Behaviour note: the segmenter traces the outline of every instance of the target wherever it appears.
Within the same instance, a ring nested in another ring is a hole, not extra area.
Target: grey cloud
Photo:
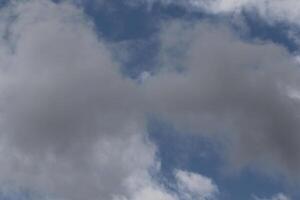
[[[154,180],[149,173],[149,169],[159,170],[159,160],[156,156],[156,147],[147,138],[145,127],[147,113],[154,113],[174,123],[177,128],[195,133],[212,132],[213,139],[229,142],[227,155],[236,166],[244,166],[259,162],[273,164],[291,175],[298,167],[300,161],[299,150],[298,99],[290,93],[299,89],[299,67],[286,50],[272,43],[254,42],[243,42],[229,30],[221,25],[211,25],[207,24],[195,25],[179,22],[168,25],[162,30],[160,59],[161,71],[151,76],[145,71],[139,84],[119,73],[119,63],[115,62],[104,39],[96,37],[93,25],[76,6],[69,3],[54,4],[50,1],[31,0],[22,2],[14,2],[1,10],[0,25],[0,140],[0,184],[4,185],[8,183],[65,199],[136,199],[152,195],[171,200],[179,198]]]
[[[43,194],[65,199],[112,199],[114,195],[129,195],[130,191],[126,182],[139,174],[147,174],[149,169],[156,165],[155,146],[148,141],[145,132],[141,101],[137,86],[129,79],[121,75],[118,64],[114,62],[106,43],[101,38],[97,38],[92,25],[78,8],[69,3],[55,4],[50,1],[32,0],[34,1],[14,2],[7,7],[2,9],[1,27],[8,33],[10,37],[1,36],[1,44],[0,85],[0,125],[1,129],[0,136],[0,182],[1,186],[8,184],[12,187],[19,187]],[[12,21],[6,18],[15,18]]]
[[[297,174],[300,163],[299,147],[300,143],[299,126],[299,100],[290,96],[290,89],[299,90],[299,66],[284,48],[271,43],[258,41],[244,42],[223,25],[195,24],[190,24],[182,22],[175,22],[165,28],[162,37],[162,50],[161,54],[163,67],[160,73],[147,79],[145,89],[149,102],[157,113],[173,123],[184,132],[188,131],[196,133],[212,133],[217,140],[222,140],[227,144],[228,150],[227,155],[230,161],[238,168],[244,166],[262,164],[277,170],[282,170],[289,175]],[[180,49],[179,53],[174,54],[174,49]]]
[[[18,34],[14,53],[11,57],[11,65],[6,72],[2,90],[8,98],[4,99],[2,109],[6,119],[3,123],[11,130],[10,136],[20,141],[21,145],[31,148],[30,142],[44,146],[48,143],[58,149],[65,146],[73,138],[84,136],[85,138],[97,136],[98,132],[110,134],[114,132],[119,132],[132,120],[136,122],[138,118],[137,108],[139,107],[139,98],[136,92],[136,86],[120,74],[107,49],[96,37],[89,26],[81,19],[82,23],[77,19],[79,14],[66,5],[65,9],[44,3],[45,5],[36,2],[18,9],[31,10],[30,14],[20,10],[18,18],[12,28],[12,34]],[[42,14],[50,19],[37,19]],[[67,17],[59,15],[62,10]],[[40,132],[47,132],[47,134],[40,134]]]

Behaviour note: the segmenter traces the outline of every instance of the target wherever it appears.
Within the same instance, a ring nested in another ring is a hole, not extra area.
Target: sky
[[[300,200],[300,14],[300,2],[295,0],[66,0],[0,0],[0,200],[226,200]]]

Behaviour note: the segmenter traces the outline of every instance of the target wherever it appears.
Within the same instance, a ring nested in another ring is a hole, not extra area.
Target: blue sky
[[[247,0],[233,6],[235,1],[220,0],[210,4],[205,1],[169,1],[107,0],[65,1],[1,1],[0,31],[9,30],[8,40],[1,32],[1,85],[1,120],[1,149],[3,170],[0,180],[3,189],[0,199],[7,200],[55,199],[156,200],[293,200],[300,199],[299,186],[299,158],[297,154],[299,141],[297,114],[299,97],[298,72],[299,63],[296,58],[299,53],[299,22],[296,8],[300,8],[299,2],[290,0],[285,5],[267,0],[265,4]],[[224,82],[215,81],[214,77],[224,78]],[[15,21],[9,22],[11,16],[17,16]],[[250,69],[239,70],[248,64]],[[205,114],[213,118],[206,121]],[[12,103],[5,103],[10,96]],[[178,70],[177,65],[184,69]]]

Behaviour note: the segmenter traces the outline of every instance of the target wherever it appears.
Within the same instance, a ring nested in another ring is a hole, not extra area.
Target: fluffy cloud
[[[172,192],[167,190],[164,186],[157,183],[153,185],[153,181],[149,182],[147,177],[143,177],[142,182],[139,183],[140,187],[137,189],[133,189],[131,200],[137,200],[141,199],[146,200],[202,200],[216,200],[219,192],[217,187],[210,178],[204,176],[200,174],[195,173],[181,170],[174,170],[175,182],[175,191]],[[120,196],[115,200],[123,200]]]
[[[260,163],[268,166],[268,170],[276,168],[281,170],[290,175],[298,172],[300,162],[299,147],[300,143],[299,130],[299,100],[291,96],[291,89],[299,91],[299,66],[285,49],[271,43],[257,42],[246,42],[242,41],[223,25],[195,24],[177,22],[165,27],[165,31],[162,35],[162,43],[161,62],[164,67],[158,74],[148,77],[145,86],[146,95],[153,107],[152,111],[175,124],[175,126],[185,132],[204,133],[216,133],[211,136],[224,141],[227,147],[229,160],[237,167]]]
[[[210,178],[203,176],[202,175],[189,172],[180,170],[175,171],[175,175],[177,182],[178,186],[178,190],[182,199],[189,200],[212,200],[217,199],[218,189],[218,188],[213,182]]]

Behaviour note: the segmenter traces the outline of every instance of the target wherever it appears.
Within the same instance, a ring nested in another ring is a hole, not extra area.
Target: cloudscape
[[[73,0],[0,0],[0,200],[296,200],[300,198],[300,1],[295,0]]]

